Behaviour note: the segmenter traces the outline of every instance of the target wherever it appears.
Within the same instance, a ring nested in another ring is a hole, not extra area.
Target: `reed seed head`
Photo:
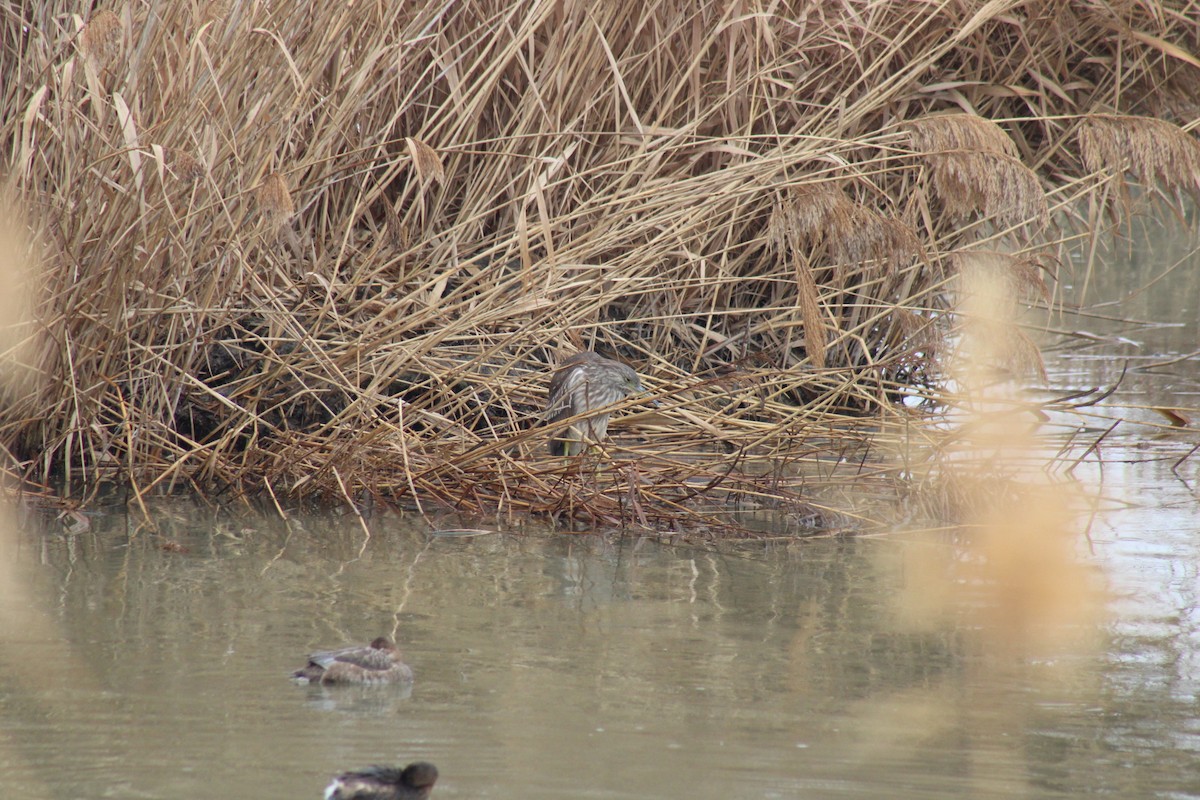
[[[99,60],[103,60],[114,54],[119,49],[121,34],[121,22],[117,14],[110,10],[105,9],[98,12],[86,23],[79,37],[80,48],[86,56]]]
[[[264,216],[274,224],[281,224],[291,218],[294,213],[294,206],[285,180],[279,172],[270,172],[256,190],[257,200]]]

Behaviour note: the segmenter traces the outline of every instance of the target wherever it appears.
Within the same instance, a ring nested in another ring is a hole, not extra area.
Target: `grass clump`
[[[712,508],[780,506],[804,519],[853,519],[849,506],[820,498],[850,481],[892,487],[897,471],[868,457],[882,420],[907,415],[896,399],[937,385],[955,311],[949,286],[961,254],[981,247],[1041,291],[1056,279],[1056,220],[1124,175],[1195,194],[1196,138],[1180,126],[1199,76],[1186,51],[1200,24],[1161,5],[840,3],[420,3],[112,2],[79,17],[77,4],[50,1],[0,11],[0,147],[5,191],[26,209],[37,247],[37,303],[20,329],[22,361],[38,378],[7,387],[0,435],[10,471],[27,479],[123,477],[142,493],[156,486],[445,503],[467,508],[554,511],[661,526],[729,522]],[[650,412],[633,397],[605,458],[590,466],[543,459],[547,431],[537,424],[551,363],[583,346],[629,362],[664,405]]]

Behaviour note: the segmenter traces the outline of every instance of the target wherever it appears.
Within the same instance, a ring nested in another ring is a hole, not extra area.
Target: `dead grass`
[[[821,499],[853,480],[881,497],[894,489],[901,472],[872,456],[881,423],[908,416],[895,399],[938,385],[959,252],[985,248],[1040,293],[1057,278],[1049,219],[1126,175],[1174,191],[1196,191],[1196,139],[1163,109],[1185,109],[1199,71],[1185,51],[1198,39],[1198,9],[1145,4],[677,3],[193,3],[104,3],[85,20],[69,2],[20,4],[0,10],[0,144],[6,189],[28,210],[44,278],[31,322],[17,324],[23,360],[39,377],[7,389],[0,435],[12,472],[37,481],[123,478],[139,491],[182,486],[204,491],[442,503],[477,509],[533,510],[660,527],[733,524],[727,509],[772,507],[801,518],[857,524],[854,508]],[[592,347],[632,363],[665,406],[653,412],[631,400],[606,457],[589,466],[542,458],[546,432],[535,425],[552,361],[580,347]]]

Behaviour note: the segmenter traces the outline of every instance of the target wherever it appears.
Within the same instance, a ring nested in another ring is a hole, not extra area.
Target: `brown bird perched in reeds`
[[[597,442],[606,436],[611,412],[601,410],[620,401],[631,394],[643,391],[639,377],[629,365],[603,357],[592,351],[582,351],[563,360],[557,365],[550,384],[545,417],[548,424],[593,411],[600,412],[575,421],[552,436],[549,445],[551,456],[573,456],[586,450],[589,442]]]
[[[404,768],[375,766],[359,771],[344,773],[333,780],[325,790],[325,800],[427,800],[438,778],[438,770],[433,764],[426,762],[415,762]]]

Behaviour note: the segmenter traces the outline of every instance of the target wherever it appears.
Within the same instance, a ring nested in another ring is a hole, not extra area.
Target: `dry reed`
[[[1169,122],[1144,117],[1198,77],[1186,53],[1200,15],[1146,4],[679,3],[173,3],[144,1],[107,4],[83,20],[73,4],[55,0],[0,11],[0,144],[6,187],[26,206],[45,277],[23,352],[41,377],[6,395],[0,437],[12,472],[41,481],[121,477],[141,493],[164,487],[447,504],[474,509],[532,510],[663,528],[734,524],[728,508],[775,508],[795,519],[856,522],[855,504],[836,499],[848,479],[881,498],[894,489],[900,469],[872,456],[881,420],[908,416],[896,399],[938,386],[943,338],[953,330],[952,254],[975,246],[1006,253],[1018,278],[1041,291],[1056,278],[1040,232],[1065,201],[1048,191],[1073,183],[1073,196],[1097,192],[1120,173],[1195,189],[1195,138]],[[664,405],[651,413],[635,398],[618,414],[606,457],[574,466],[542,458],[546,432],[535,424],[552,361],[578,347],[592,347],[632,363]]]

